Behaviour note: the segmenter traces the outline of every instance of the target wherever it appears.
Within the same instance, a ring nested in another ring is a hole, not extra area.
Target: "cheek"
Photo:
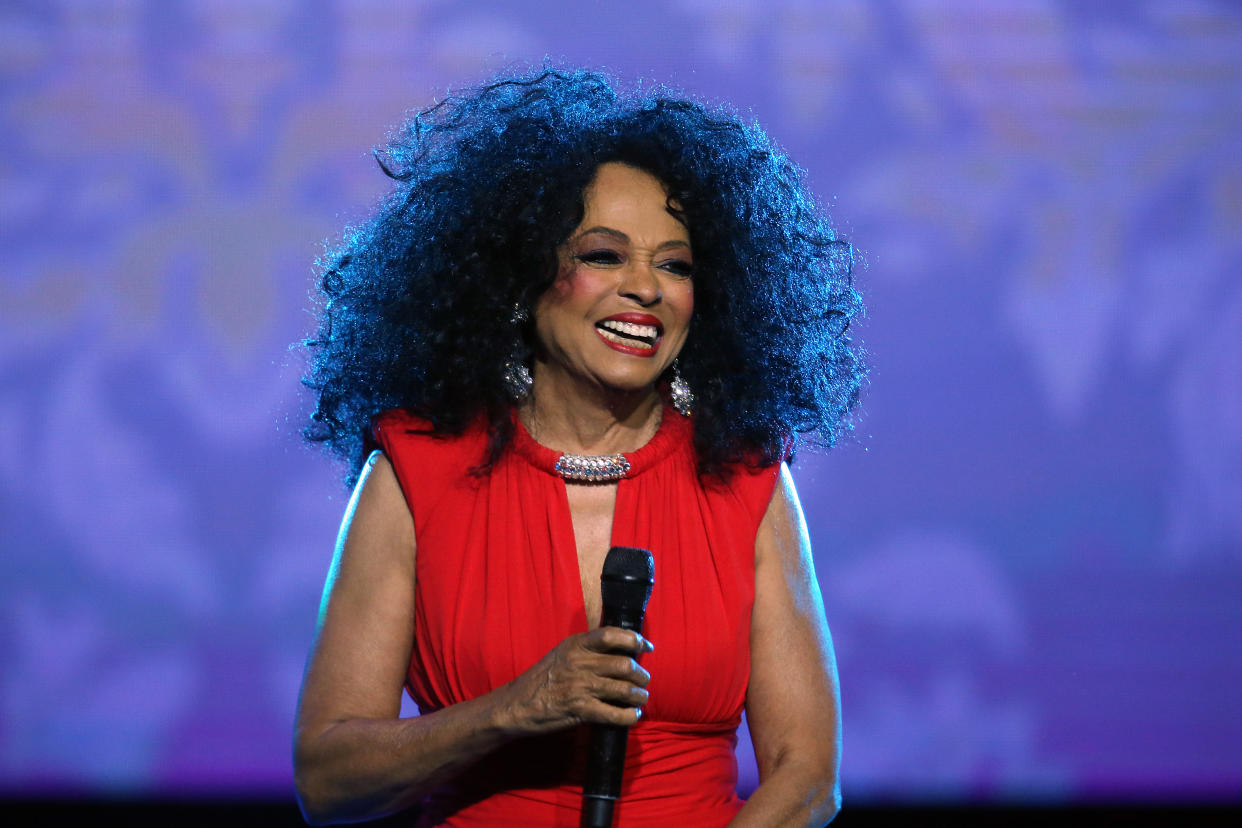
[[[556,304],[563,304],[569,300],[573,293],[574,270],[570,269],[561,271],[545,293],[544,300]]]
[[[606,281],[603,275],[586,267],[567,267],[562,269],[553,283],[547,290],[546,296],[553,304],[566,305],[590,301],[599,294]]]
[[[535,309],[536,329],[541,340],[546,346],[558,336],[557,332],[569,327],[576,327],[585,316],[589,315],[599,294],[600,286],[600,276],[586,268],[563,267],[557,277],[540,298]]]
[[[679,317],[688,325],[694,310],[694,293],[692,285],[688,283],[666,294],[666,300],[676,308]]]

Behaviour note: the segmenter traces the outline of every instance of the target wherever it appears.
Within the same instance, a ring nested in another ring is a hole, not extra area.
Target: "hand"
[[[503,720],[524,734],[550,732],[583,723],[596,723],[631,726],[641,718],[641,708],[648,700],[647,686],[651,675],[638,664],[635,657],[654,648],[639,634],[616,627],[602,627],[589,632],[569,636],[534,665],[507,685]]]

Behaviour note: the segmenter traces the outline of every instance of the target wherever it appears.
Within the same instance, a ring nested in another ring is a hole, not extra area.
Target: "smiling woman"
[[[535,400],[561,397],[568,383],[585,383],[600,395],[647,389],[670,367],[686,340],[694,305],[692,273],[693,260],[688,229],[677,214],[663,185],[650,174],[631,166],[613,162],[602,164],[583,195],[584,213],[580,226],[560,249],[558,277],[535,305],[535,317],[539,348],[535,356]]]
[[[755,127],[668,94],[620,94],[598,74],[546,71],[530,78],[503,79],[420,112],[379,158],[397,185],[391,198],[326,261],[322,284],[325,300],[309,384],[319,403],[307,435],[346,457],[355,486],[331,569],[297,716],[294,768],[303,811],[314,822],[356,821],[418,804],[418,825],[574,825],[583,790],[584,728],[607,724],[631,729],[615,823],[622,826],[821,824],[836,814],[839,741],[835,667],[797,497],[785,464],[802,434],[833,443],[857,397],[862,370],[846,329],[861,303],[851,284],[849,247],[834,236],[792,167]],[[620,545],[649,549],[656,577],[641,634],[604,624],[600,577],[609,549]],[[748,802],[737,797],[734,735],[744,709],[750,723],[762,783]],[[403,684],[423,715],[399,719]]]

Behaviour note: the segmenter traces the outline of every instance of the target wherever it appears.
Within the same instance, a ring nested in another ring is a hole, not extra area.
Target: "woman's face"
[[[669,212],[666,191],[658,179],[636,168],[616,162],[602,164],[584,194],[584,218],[559,251],[559,275],[535,306],[536,331],[543,350],[535,364],[536,383],[558,374],[617,390],[638,390],[650,386],[673,361],[685,342],[693,310],[692,255],[687,227]]]

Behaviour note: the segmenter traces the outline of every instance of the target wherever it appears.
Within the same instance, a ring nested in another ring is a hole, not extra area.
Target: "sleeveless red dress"
[[[773,493],[779,466],[756,470],[739,467],[728,484],[702,484],[696,472],[691,422],[667,407],[659,431],[646,446],[627,455],[632,469],[618,484],[611,543],[650,549],[655,560],[655,583],[642,630],[656,648],[640,660],[652,676],[644,718],[630,731],[622,796],[615,811],[614,826],[725,826],[740,808],[734,750],[749,677],[749,635],[754,586],[754,553],[757,530]],[[565,483],[552,468],[560,454],[537,444],[515,418],[515,439],[488,475],[474,477],[468,470],[484,461],[488,436],[481,421],[459,437],[432,437],[427,423],[397,410],[378,417],[373,433],[394,467],[414,519],[417,540],[415,638],[406,687],[424,714],[485,694],[518,676],[570,634],[588,630]],[[513,742],[480,762],[426,801],[418,825],[477,826],[578,826],[587,727]]]

